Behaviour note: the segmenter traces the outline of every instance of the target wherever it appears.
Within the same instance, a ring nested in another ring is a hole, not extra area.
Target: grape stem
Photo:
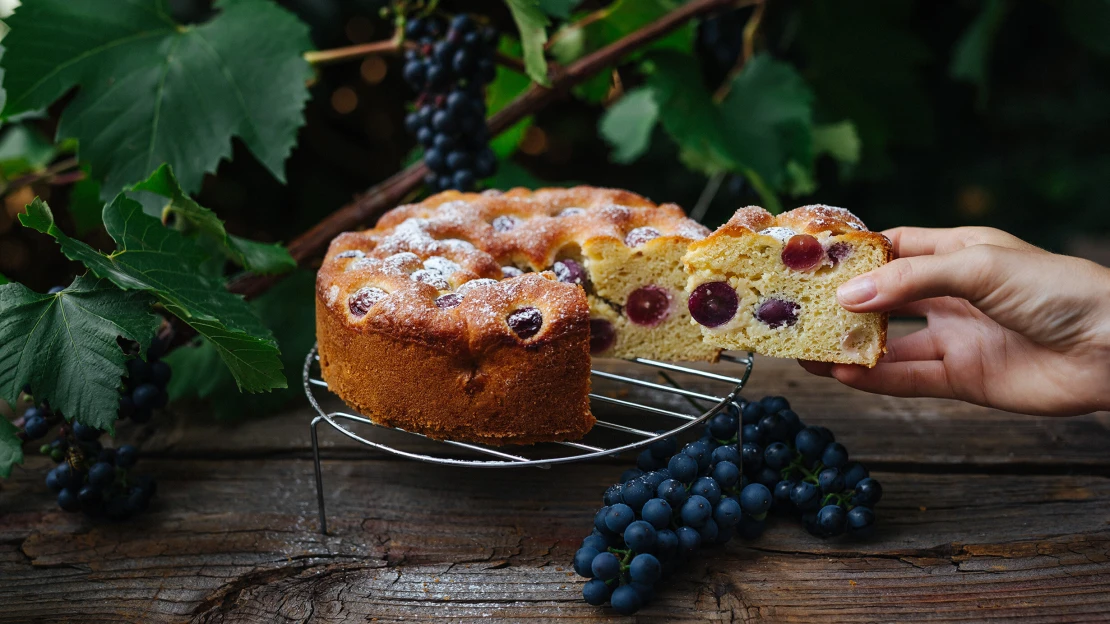
[[[756,4],[762,0],[694,0],[608,45],[562,68],[553,68],[550,88],[534,84],[488,120],[490,135],[500,134],[524,118],[546,107],[575,85],[610,67],[628,54],[661,38],[693,19],[728,8]],[[332,239],[340,233],[371,223],[383,213],[409,197],[421,184],[427,169],[422,161],[418,161],[371,188],[348,204],[333,212],[313,227],[296,238],[288,246],[289,252],[302,267],[324,251]],[[259,296],[280,280],[281,276],[248,275],[232,281],[229,289],[248,298]],[[178,333],[178,343],[193,335],[181,329]]]
[[[401,31],[397,31],[390,39],[325,50],[314,50],[303,53],[303,58],[312,65],[319,66],[355,59],[377,54],[381,55],[396,54],[404,50],[416,49],[420,46],[416,42],[404,40]],[[494,57],[497,63],[521,74],[527,74],[522,60],[496,51]]]

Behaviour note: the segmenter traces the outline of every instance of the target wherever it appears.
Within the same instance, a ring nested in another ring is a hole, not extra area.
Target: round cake
[[[334,393],[375,422],[439,438],[499,445],[579,439],[594,425],[589,402],[591,356],[714,361],[720,349],[705,342],[687,310],[686,276],[682,261],[691,243],[708,235],[708,229],[687,218],[679,206],[656,204],[627,191],[581,187],[570,189],[489,191],[479,194],[444,192],[417,204],[398,207],[383,216],[374,229],[340,235],[332,243],[317,277],[317,333],[322,375]]]

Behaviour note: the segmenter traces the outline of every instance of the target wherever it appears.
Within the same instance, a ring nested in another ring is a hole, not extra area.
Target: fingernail
[[[861,304],[874,298],[877,294],[877,288],[875,282],[870,278],[865,276],[853,279],[840,286],[837,290],[837,296],[840,303],[844,305],[856,305]]]

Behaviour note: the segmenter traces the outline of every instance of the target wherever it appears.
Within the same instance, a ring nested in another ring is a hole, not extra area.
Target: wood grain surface
[[[0,622],[369,622],[464,620],[508,622],[570,620],[608,622],[785,621],[1108,621],[1110,613],[1110,413],[1065,419],[1022,417],[947,401],[880,398],[846,389],[832,381],[808,376],[793,362],[759,358],[746,395],[785,394],[805,421],[827,425],[884,484],[877,536],[867,541],[814,539],[790,517],[774,517],[762,538],[701,552],[636,617],[624,618],[580,600],[581,584],[568,566],[606,487],[633,461],[631,457],[543,469],[481,470],[428,465],[367,451],[332,431],[321,430],[330,535],[318,534],[307,408],[294,406],[269,418],[232,426],[211,422],[200,409],[179,409],[154,427],[122,432],[147,449],[139,467],[159,479],[157,500],[149,512],[123,524],[101,524],[59,510],[42,482],[50,461],[35,456],[0,485]],[[429,446],[399,434],[391,442],[418,450]]]

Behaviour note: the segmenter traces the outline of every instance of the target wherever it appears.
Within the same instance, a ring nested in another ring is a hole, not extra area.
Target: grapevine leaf
[[[36,130],[26,124],[13,125],[6,129],[0,139],[0,176],[9,180],[17,176],[30,172],[42,170],[54,159],[58,152],[56,147]]]
[[[150,292],[172,313],[221,346],[221,354],[243,391],[254,392],[285,386],[278,351],[270,333],[242,298],[227,291],[222,280],[201,270],[210,257],[202,247],[179,232],[163,227],[158,220],[143,213],[141,205],[121,194],[103,210],[104,222],[108,233],[117,244],[117,252],[105,255],[82,242],[68,237],[55,224],[49,207],[37,198],[19,218],[25,226],[55,237],[66,257],[81,262],[97,276],[109,279],[123,290],[142,290]]]
[[[681,3],[674,0],[618,0],[595,13],[582,25],[574,23],[564,25],[552,39],[551,51],[554,58],[566,65],[629,34],[658,19],[678,7]],[[694,42],[694,25],[690,23],[630,55],[634,58],[646,51],[671,49],[689,54]],[[610,91],[612,78],[609,72],[603,70],[572,90],[579,99],[594,103],[602,102]]]
[[[813,146],[815,154],[827,154],[833,157],[841,166],[841,171],[846,174],[859,162],[862,146],[854,125],[851,121],[844,121],[837,123],[820,125],[813,127]]]
[[[191,344],[176,349],[165,358],[173,368],[174,374],[167,389],[172,400],[192,396],[211,400],[211,408],[218,419],[229,420],[279,409],[292,400],[304,398],[301,384],[291,384],[289,388],[264,395],[243,395],[238,392],[233,377],[218,366],[220,355],[217,348],[209,339],[199,339]],[[303,365],[305,355],[312,346],[314,340],[315,309],[314,305],[315,275],[309,271],[297,271],[251,302],[252,307],[267,326],[271,328],[281,348],[281,355],[285,370],[298,375]]]
[[[743,69],[733,80],[729,91],[721,105],[725,122],[727,140],[741,162],[760,174],[762,178],[777,189],[782,185],[785,166],[793,160],[808,168],[813,160],[812,128],[813,122],[812,103],[813,95],[802,78],[789,64],[775,60],[767,54],[757,54],[746,63]]]
[[[23,463],[22,440],[17,436],[19,429],[6,419],[0,416],[0,477],[6,478],[10,476],[11,470],[13,465]]]
[[[0,285],[3,285],[9,283],[9,280],[2,274],[0,274]]]
[[[599,130],[604,139],[615,148],[611,155],[612,160],[619,163],[630,163],[640,157],[650,145],[651,134],[658,121],[659,109],[652,90],[646,86],[629,91],[606,111],[599,123]]]
[[[569,19],[573,10],[583,0],[540,0],[539,4],[542,10],[551,17],[564,20]]]
[[[117,343],[118,336],[138,342],[145,354],[160,323],[160,318],[151,311],[153,299],[145,292],[122,292],[107,280],[82,275],[60,293],[41,295],[16,282],[0,287],[0,397],[13,404],[24,386],[29,384],[35,396],[49,401],[52,408],[71,420],[111,431],[117,416],[121,378],[125,373],[126,354]]]
[[[296,266],[296,262],[281,245],[261,243],[230,235],[226,231],[224,224],[210,209],[203,207],[184,192],[176,179],[170,166],[164,163],[147,179],[133,186],[129,190],[150,192],[170,200],[165,209],[187,223],[201,235],[209,237],[217,243],[223,252],[239,265],[255,273],[266,274],[282,273],[291,270]]]
[[[540,6],[540,0],[506,0],[508,6],[519,31],[526,71],[533,81],[544,86],[551,86],[547,74],[547,64],[544,54],[544,46],[547,40],[546,26],[550,23]]]
[[[774,191],[797,187],[798,166],[808,171],[814,160],[811,105],[812,95],[799,75],[788,65],[761,54],[754,56],[733,80],[723,102],[716,104],[702,83],[697,69],[687,55],[665,51],[653,54],[645,68],[648,72],[648,84],[654,91],[662,126],[680,148],[680,159],[689,167],[710,175],[726,171],[741,173],[748,178],[769,210],[775,211],[780,207]],[[793,173],[787,171],[790,162],[795,162]]]
[[[3,86],[7,94],[4,117],[49,104],[76,86],[79,92],[61,115],[57,136],[78,138],[80,158],[103,184],[102,195],[107,200],[128,184],[145,178],[160,162],[174,163],[183,187],[190,192],[198,190],[203,174],[214,171],[220,160],[231,156],[231,138],[238,136],[275,177],[284,182],[284,161],[294,145],[298,128],[303,124],[302,107],[309,96],[306,84],[312,73],[301,53],[311,47],[307,27],[290,13],[267,0],[219,0],[220,14],[200,26],[175,24],[161,0],[38,0],[23,4],[7,22],[11,29],[5,39]]]

